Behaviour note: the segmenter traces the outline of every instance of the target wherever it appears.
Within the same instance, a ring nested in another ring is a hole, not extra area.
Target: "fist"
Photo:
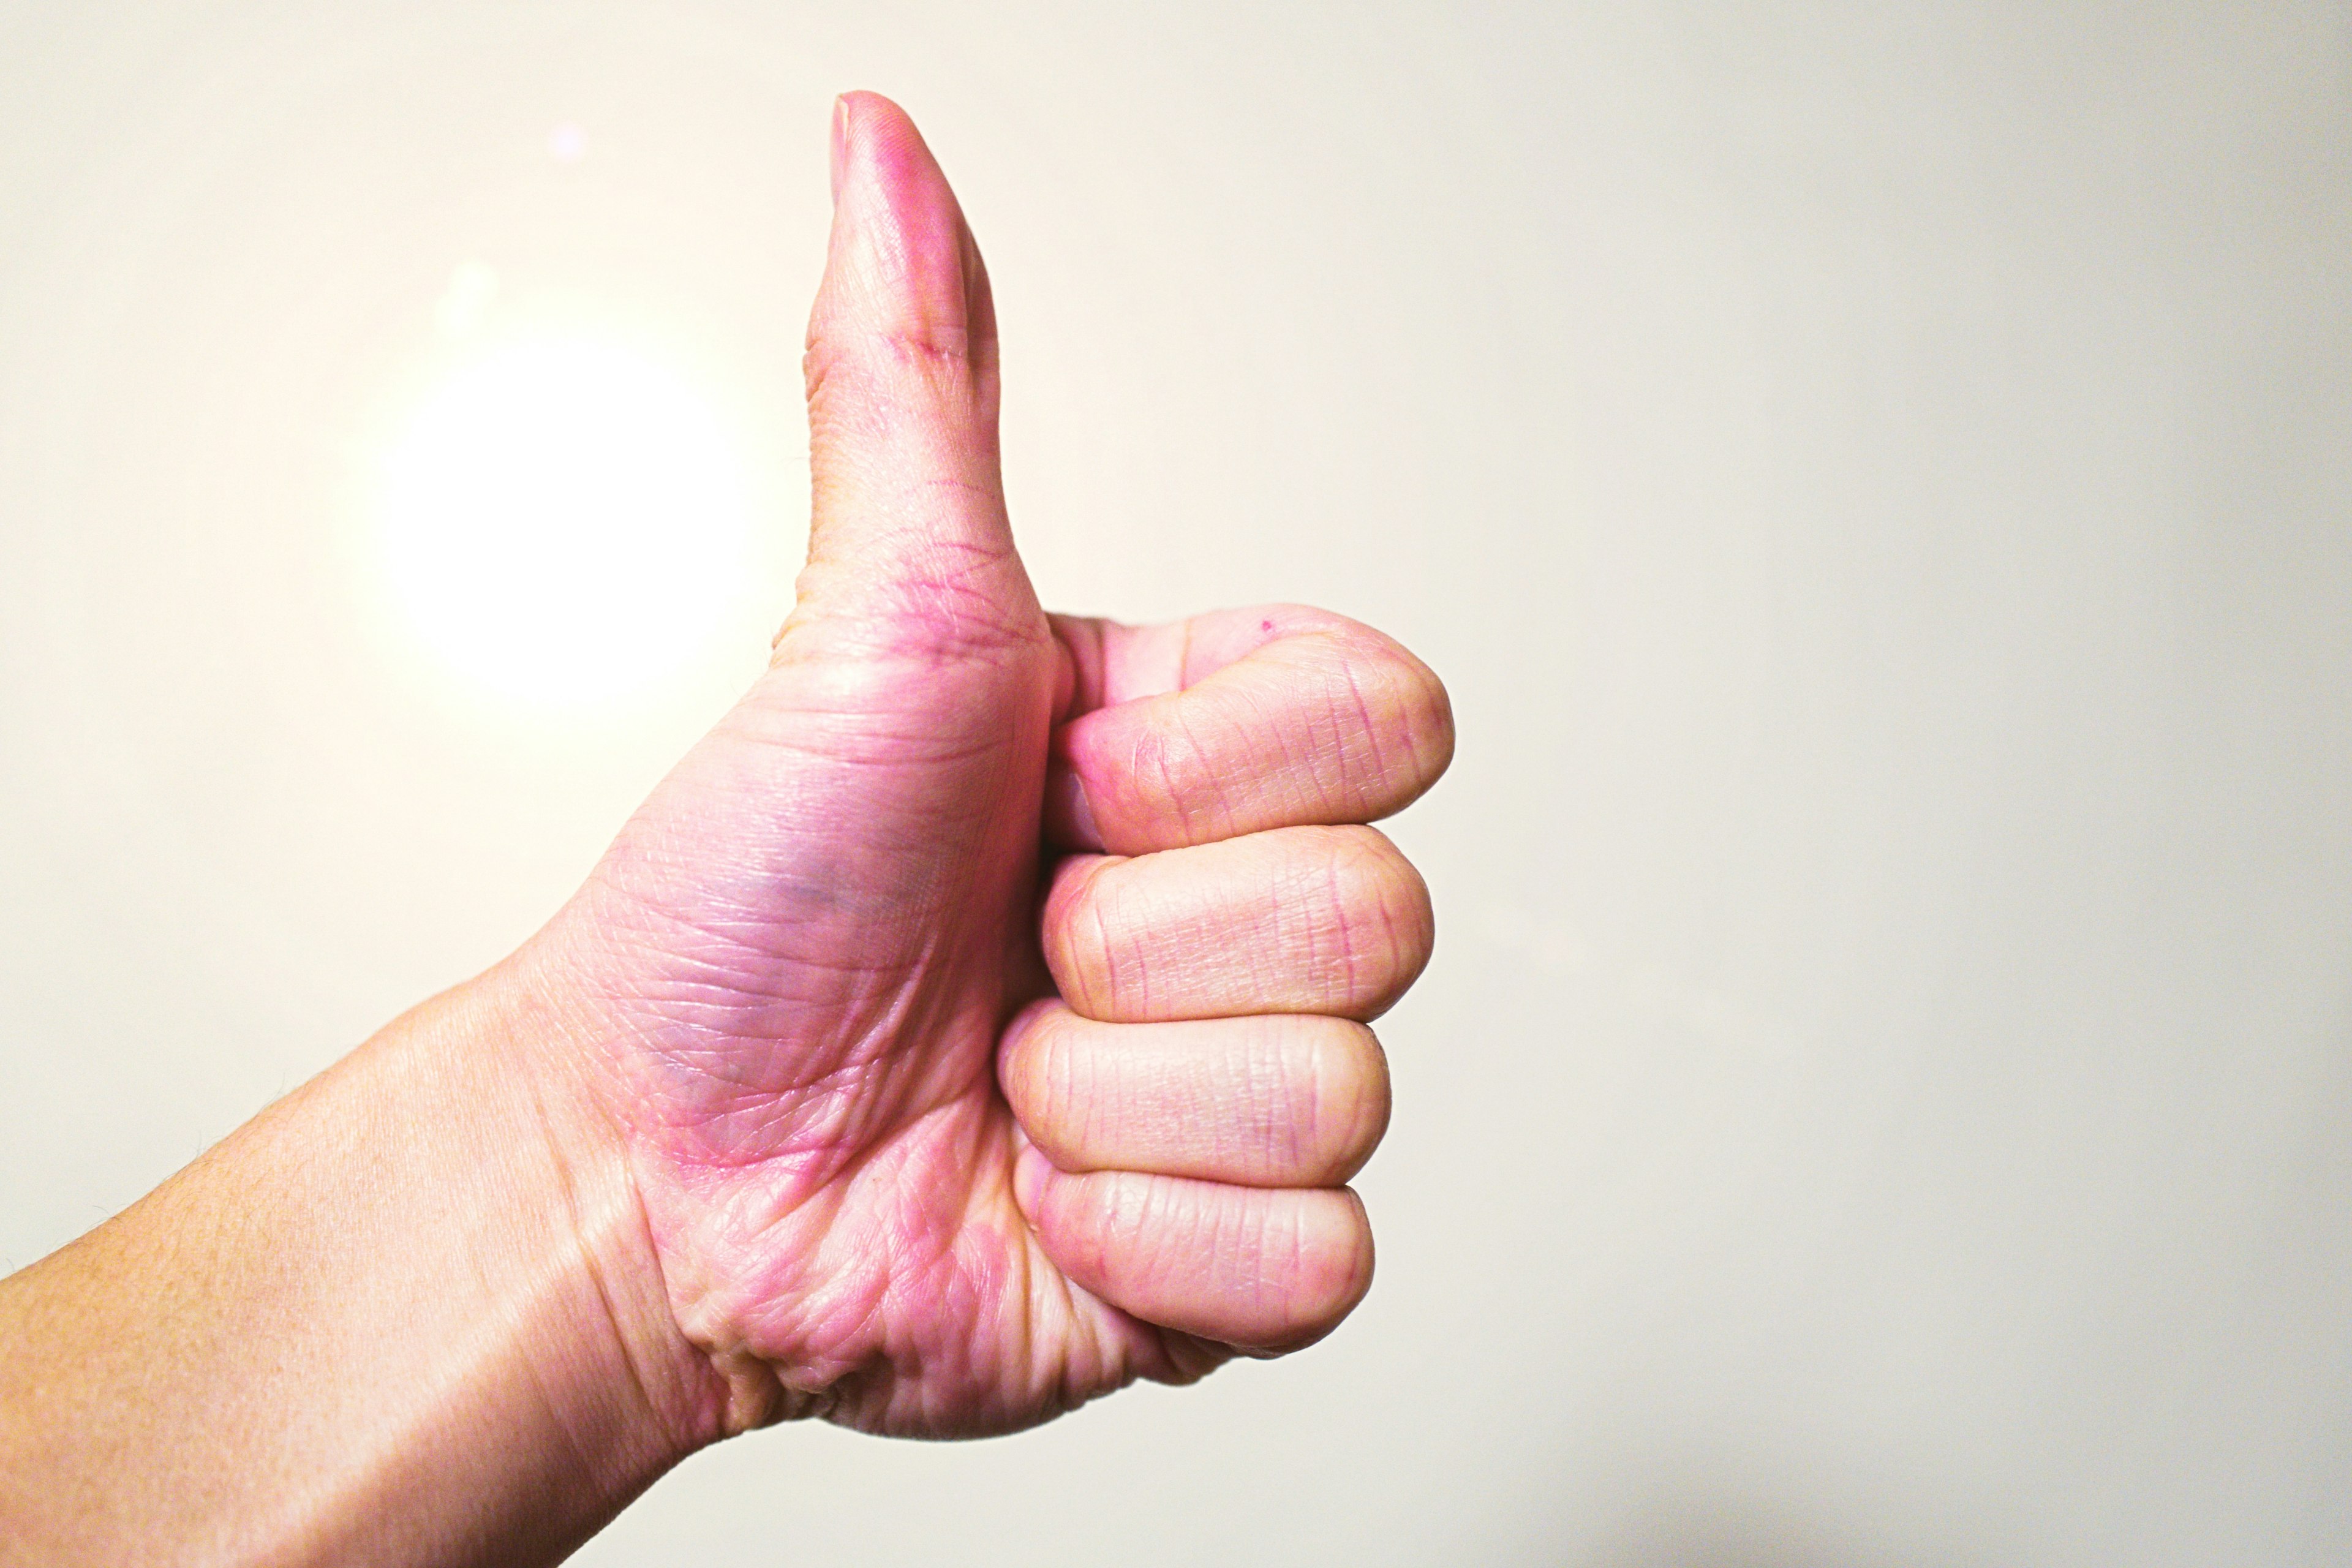
[[[518,959],[562,1005],[564,1065],[623,1152],[677,1326],[705,1365],[715,1431],[814,1414],[872,1431],[948,1437],[1034,1424],[1139,1377],[1187,1382],[1236,1353],[1278,1353],[1327,1333],[1364,1294],[1373,1262],[1365,1210],[1345,1184],[1378,1143],[1390,1112],[1386,1062],[1369,1026],[1420,973],[1433,938],[1425,887],[1372,822],[1425,791],[1451,757],[1451,712],[1436,678],[1391,639],[1333,615],[1282,605],[1144,629],[1043,613],[1014,547],[998,478],[996,333],[984,268],[951,193],[913,125],[887,100],[857,93],[835,108],[835,224],[806,355],[814,495],[810,559],[767,673],[635,816],[582,891]]]

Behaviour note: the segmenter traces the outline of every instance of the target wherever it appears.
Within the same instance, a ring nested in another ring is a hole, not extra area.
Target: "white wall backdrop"
[[[588,0],[14,0],[0,10],[0,1259],[24,1265],[117,1209],[406,1005],[488,963],[552,910],[642,791],[759,665],[804,526],[797,353],[821,258],[829,98],[865,85],[908,104],[955,179],[997,276],[1013,518],[1048,602],[1143,619],[1271,597],[1322,602],[1399,634],[1450,680],[1463,736],[1454,776],[1393,827],[1437,893],[1439,959],[1384,1028],[1399,1086],[1393,1134],[1362,1184],[1382,1241],[1380,1283],[1344,1331],[1298,1360],[1119,1398],[1023,1438],[933,1448],[785,1427],[690,1462],[583,1553],[587,1564],[1705,1564],[1723,1568],[2344,1563],[2352,1552],[2352,25],[2339,5],[913,5]],[[370,474],[398,410],[478,333],[552,320],[626,337],[694,381],[740,442],[762,535],[691,660],[646,689],[566,706],[503,699],[428,658],[372,578]]]

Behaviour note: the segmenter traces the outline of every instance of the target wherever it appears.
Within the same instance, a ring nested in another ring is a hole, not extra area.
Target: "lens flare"
[[[450,670],[511,699],[572,704],[625,692],[673,675],[701,653],[746,580],[750,538],[745,469],[722,417],[685,377],[629,347],[581,335],[506,341],[462,363],[420,402],[384,453],[377,495],[383,584],[415,637]]]

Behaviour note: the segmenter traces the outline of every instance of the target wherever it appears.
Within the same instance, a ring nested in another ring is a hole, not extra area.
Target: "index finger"
[[[1047,837],[1065,847],[1130,855],[1200,844],[1274,827],[1366,823],[1398,811],[1433,785],[1453,757],[1451,701],[1434,673],[1391,638],[1339,615],[1289,605],[1216,612],[1163,626],[1133,627],[1101,619],[1053,616],[1053,631],[1073,665],[1072,695],[1055,733],[1045,822]]]

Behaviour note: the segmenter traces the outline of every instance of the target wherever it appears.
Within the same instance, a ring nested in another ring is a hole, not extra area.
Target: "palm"
[[[1204,617],[1175,637],[1044,616],[1013,544],[996,474],[994,326],[977,253],[928,151],[892,105],[860,98],[809,360],[816,502],[810,563],[770,671],[648,801],[541,947],[569,967],[598,1099],[624,1133],[679,1325],[729,1382],[731,1425],[814,1412],[867,1429],[950,1436],[1041,1420],[1138,1376],[1187,1380],[1234,1351],[1303,1343],[1342,1316],[1369,1279],[1369,1236],[1345,1181],[1385,1121],[1385,1070],[1360,1024],[1410,981],[1427,952],[1425,896],[1394,852],[1360,823],[1425,788],[1451,746],[1442,689],[1393,644],[1335,617],[1286,610]],[[1104,868],[1144,871],[1128,903],[1182,911],[1173,940],[1116,906]],[[1255,921],[1288,959],[1237,961]],[[1313,881],[1298,916],[1275,908],[1267,889]]]
[[[1057,655],[1032,598],[995,646],[941,650],[910,625],[886,645],[838,649],[822,626],[795,625],[762,685],[680,768],[609,857],[597,887],[604,929],[637,934],[625,991],[633,1016],[622,1061],[635,1091],[642,1186],[686,1316],[723,1320],[760,1362],[786,1367],[831,1415],[863,1427],[956,1432],[1020,1425],[1135,1374],[1146,1338],[1058,1284],[1012,1197],[1014,1124],[992,1076],[997,1035],[1010,1011],[1047,989],[1035,924],[1040,813]],[[1013,612],[1027,591],[1015,565],[1003,575]]]

